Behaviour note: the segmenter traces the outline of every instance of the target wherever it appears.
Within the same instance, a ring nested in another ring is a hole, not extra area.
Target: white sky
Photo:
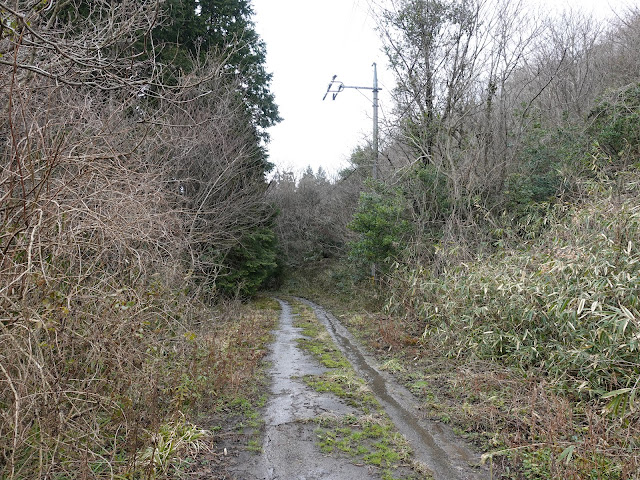
[[[329,95],[323,103],[322,99],[333,74],[346,85],[373,86],[373,62],[377,62],[379,86],[383,89],[380,95],[380,118],[393,109],[388,96],[394,84],[393,75],[386,70],[386,58],[380,50],[382,42],[375,31],[367,0],[252,0],[256,30],[267,46],[267,70],[273,74],[272,89],[284,121],[269,130],[271,141],[269,145],[270,159],[281,170],[303,171],[309,164],[316,172],[320,166],[331,174],[346,166],[352,150],[370,139],[372,130],[372,93],[348,89],[339,94],[333,102]],[[602,17],[610,15],[612,6],[634,4],[631,0],[525,0],[560,9],[564,6],[576,6],[585,11],[593,11]]]

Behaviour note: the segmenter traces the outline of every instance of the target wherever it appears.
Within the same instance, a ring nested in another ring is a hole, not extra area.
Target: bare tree
[[[526,13],[521,3],[481,0],[466,2],[430,0],[400,0],[391,2],[380,17],[379,28],[385,40],[385,49],[398,83],[395,93],[397,124],[395,130],[396,152],[406,151],[407,159],[403,163],[413,169],[416,162],[429,169],[433,175],[446,179],[446,189],[452,205],[445,228],[454,241],[462,241],[461,235],[474,223],[473,212],[492,194],[500,190],[517,151],[517,140],[513,140],[512,112],[522,98],[509,81],[523,64],[542,28],[534,16]],[[410,202],[414,211],[414,217],[428,220],[424,213],[436,204],[437,191],[425,196],[421,194]],[[443,185],[437,180],[430,188]]]
[[[212,283],[226,252],[240,241],[242,235],[267,217],[260,155],[255,150],[255,131],[250,128],[234,84],[225,74],[224,59],[209,59],[173,85],[162,85],[162,66],[155,63],[154,44],[149,33],[160,17],[157,0],[89,1],[72,0],[44,2],[21,0],[0,3],[0,103],[5,111],[0,124],[0,279],[0,476],[7,479],[56,477],[109,478],[138,469],[133,459],[167,405],[159,394],[171,390],[171,378],[154,368],[154,351],[161,357],[177,350],[168,333],[186,330],[194,308],[176,292],[197,290],[194,274],[210,275]],[[206,248],[216,251],[209,257],[201,255]]]
[[[279,214],[276,220],[276,229],[286,266],[297,268],[314,268],[323,264],[326,260],[339,258],[345,254],[350,236],[347,226],[351,221],[363,183],[369,174],[371,153],[358,148],[352,156],[352,161],[357,158],[361,161],[360,165],[354,165],[342,172],[334,179],[329,179],[321,168],[315,172],[309,167],[297,179],[292,172],[277,172],[273,179],[269,194],[269,198],[278,209]]]

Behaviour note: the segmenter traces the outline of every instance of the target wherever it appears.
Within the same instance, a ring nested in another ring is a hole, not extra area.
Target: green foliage
[[[264,285],[276,271],[278,267],[277,260],[277,240],[271,227],[265,226],[248,233],[244,236],[239,245],[233,248],[224,258],[224,270],[216,281],[216,288],[226,295],[246,297],[255,295],[260,287]]]
[[[640,85],[638,83],[605,93],[591,113],[592,123],[590,127],[590,132],[607,154],[618,161],[614,163],[626,162],[630,156],[636,157],[640,152]]]
[[[348,228],[359,234],[359,239],[351,244],[351,257],[360,267],[370,263],[377,263],[384,273],[393,262],[412,255],[423,258],[432,252],[442,235],[442,230],[453,209],[453,205],[445,175],[433,165],[416,164],[401,176],[396,187],[392,189],[381,184],[375,184],[373,192],[361,194],[358,208]]]
[[[253,10],[249,0],[169,0],[163,4],[163,12],[167,19],[164,24],[156,28],[153,33],[155,40],[163,44],[159,60],[170,67],[176,78],[182,72],[188,72],[193,68],[193,61],[203,61],[207,54],[213,52],[225,58],[225,73],[238,77],[243,91],[238,92],[255,128],[259,131],[262,138],[268,138],[264,130],[280,121],[278,110],[273,94],[269,91],[272,75],[266,72],[266,48],[256,31],[252,18]]]
[[[508,188],[505,193],[509,210],[517,212],[524,206],[534,203],[547,201],[557,193],[560,183],[558,168],[560,159],[556,148],[557,144],[551,139],[545,138],[545,132],[535,132],[525,148],[521,157],[523,163],[520,172],[512,174],[507,181]]]
[[[433,165],[426,165],[415,168],[414,176],[419,182],[421,189],[430,193],[430,201],[433,206],[433,209],[439,217],[446,217],[449,213],[451,209],[451,201],[448,194],[448,190],[445,176]]]
[[[562,221],[550,221],[549,230],[535,243],[511,252],[502,251],[471,264],[455,267],[438,276],[422,268],[399,267],[388,307],[391,311],[402,312],[412,321],[424,322],[424,336],[437,344],[452,356],[476,355],[528,371],[532,369],[547,374],[558,387],[580,397],[602,398],[608,409],[621,415],[632,410],[640,367],[638,356],[640,349],[640,249],[640,207],[633,195],[618,205],[601,194],[568,214],[561,212]],[[636,192],[638,183],[634,174],[627,178],[626,190]]]
[[[349,167],[346,168],[340,171],[338,175],[340,180],[344,181],[351,178],[364,179],[369,178],[371,174],[373,151],[371,146],[357,146],[352,152],[349,159]]]
[[[425,362],[435,350],[463,365],[484,364],[509,371],[520,379],[523,390],[530,381],[541,391],[555,399],[548,407],[534,406],[534,428],[518,429],[516,436],[505,432],[506,450],[522,478],[636,478],[631,473],[637,464],[638,444],[640,353],[640,175],[634,171],[618,172],[613,180],[582,183],[583,204],[549,207],[545,216],[546,226],[539,235],[513,249],[500,248],[495,252],[437,272],[421,266],[398,265],[389,277],[391,286],[386,312],[405,318],[404,329],[422,329]],[[553,416],[562,410],[562,404],[575,416],[555,431]],[[527,408],[514,408],[515,400],[507,415],[516,422],[527,421]],[[423,385],[415,381],[411,390],[418,391]],[[605,447],[592,450],[594,442]]]
[[[249,193],[257,203],[262,203],[265,190],[265,175],[273,166],[268,162],[265,144],[269,137],[264,130],[280,120],[273,96],[270,92],[271,75],[265,72],[266,50],[254,27],[252,6],[248,0],[168,0],[162,4],[163,22],[153,30],[154,41],[160,44],[156,59],[165,66],[165,82],[178,84],[181,77],[215,58],[222,59],[221,72],[231,85],[226,101],[232,101],[237,124],[231,127],[227,133],[245,141],[237,151],[229,152],[224,150],[224,145],[235,143],[222,140],[214,142],[214,150],[219,145],[222,151],[205,152],[215,158],[236,155],[247,159],[233,167],[241,174],[228,184],[233,188],[244,188],[253,184],[259,187]],[[251,296],[276,272],[276,243],[269,209],[259,206],[264,210],[256,213],[258,220],[250,226],[240,220],[229,227],[230,246],[200,244],[198,263],[205,266],[196,268],[195,275],[209,277],[203,281],[215,283],[216,291],[229,295]],[[204,168],[202,172],[176,173],[176,177],[193,176],[214,181],[221,172]],[[203,109],[208,109],[212,96],[206,95],[207,100],[201,100]],[[187,190],[187,196],[197,193],[196,189]],[[218,92],[218,86],[208,87]],[[200,165],[210,165],[209,159]]]
[[[182,72],[191,72],[193,65],[194,55],[203,54],[201,43],[198,38],[203,29],[202,19],[196,14],[197,0],[165,0],[162,7],[165,18],[163,24],[153,30],[154,40],[159,43],[162,47],[158,53],[158,60],[167,66],[167,80],[175,82]]]
[[[359,239],[351,244],[351,258],[360,264],[376,263],[383,269],[388,268],[399,255],[403,246],[403,242],[410,230],[410,223],[402,217],[405,209],[402,197],[395,192],[386,190],[380,187],[380,192],[361,193],[358,208],[352,221],[349,225],[350,229],[359,234]]]
[[[530,238],[541,233],[540,227],[548,213],[549,206],[559,197],[572,191],[575,173],[580,171],[587,151],[587,141],[582,129],[568,122],[561,127],[545,128],[541,121],[535,121],[524,139],[524,144],[518,157],[518,167],[507,178],[505,188],[502,193],[505,216],[520,237]]]
[[[438,168],[430,164],[425,165],[417,164],[407,174],[403,176],[401,184],[402,194],[413,219],[414,227],[419,245],[423,249],[437,243],[441,236],[443,227],[451,214],[453,206],[446,177]]]

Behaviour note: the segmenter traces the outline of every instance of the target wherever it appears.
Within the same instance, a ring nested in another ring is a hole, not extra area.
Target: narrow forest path
[[[339,395],[344,390],[328,386],[325,381],[331,368],[324,366],[301,346],[306,337],[302,328],[296,326],[296,317],[290,304],[279,300],[282,308],[280,322],[270,356],[271,395],[264,412],[265,432],[262,454],[245,458],[232,469],[237,478],[245,480],[259,479],[280,480],[350,480],[392,478],[418,479],[431,477],[437,480],[465,480],[489,478],[488,471],[478,467],[479,458],[444,425],[418,419],[416,402],[412,395],[378,368],[374,359],[367,354],[333,315],[311,302],[299,299],[300,304],[306,305],[329,335],[321,332],[349,362],[359,379],[345,380],[361,398],[374,397],[366,401],[380,412],[375,413],[349,395]],[[386,425],[381,416],[392,419],[388,426],[402,434],[413,452],[414,462],[398,457],[391,451],[404,441],[391,442],[383,431],[372,429],[370,425]],[[333,348],[312,343],[322,356]],[[370,439],[369,448],[364,444]]]

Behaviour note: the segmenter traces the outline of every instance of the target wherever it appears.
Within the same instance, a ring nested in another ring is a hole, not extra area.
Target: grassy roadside
[[[269,298],[250,303],[228,302],[213,306],[158,281],[133,288],[122,288],[102,297],[97,286],[93,296],[84,297],[60,290],[44,298],[37,310],[28,310],[32,316],[19,316],[11,326],[0,321],[0,369],[5,380],[0,385],[0,478],[10,480],[33,478],[74,479],[150,480],[180,476],[198,458],[210,451],[214,460],[222,456],[215,447],[234,435],[239,436],[238,445],[257,443],[255,435],[246,435],[244,428],[258,432],[261,426],[256,412],[263,400],[261,395],[262,361],[278,318],[279,305]],[[240,423],[244,434],[239,437]]]
[[[245,304],[232,304],[220,313],[220,320],[193,334],[194,354],[187,368],[185,380],[192,401],[185,407],[185,417],[205,433],[196,444],[186,445],[174,454],[170,467],[164,470],[163,475],[172,478],[183,478],[185,474],[194,479],[222,479],[231,478],[226,469],[229,460],[245,452],[260,452],[263,426],[260,410],[266,404],[268,383],[265,373],[264,357],[272,340],[272,330],[276,328],[280,307],[276,300],[264,297]]]
[[[494,478],[515,479],[630,479],[640,478],[627,462],[634,453],[630,450],[627,456],[616,457],[610,454],[614,436],[627,428],[592,404],[578,401],[562,393],[542,371],[518,371],[493,362],[471,358],[454,358],[441,354],[423,338],[406,335],[408,326],[388,316],[355,314],[344,317],[345,322],[354,333],[375,352],[385,368],[392,373],[422,401],[422,410],[430,418],[452,425],[456,433],[470,440],[484,452],[488,452],[487,459],[493,466]],[[577,458],[574,453],[576,444],[586,445],[590,449]]]
[[[519,369],[463,352],[458,356],[449,354],[432,338],[424,337],[414,322],[383,312],[384,294],[369,288],[339,293],[326,293],[336,286],[335,275],[328,269],[318,272],[314,281],[298,280],[292,289],[296,294],[313,300],[330,309],[356,337],[374,353],[381,364],[420,399],[422,412],[430,418],[451,425],[458,434],[476,445],[491,465],[494,478],[525,480],[560,478],[567,479],[639,479],[640,474],[631,459],[638,457],[638,451],[633,447],[640,439],[633,436],[638,429],[597,402],[576,398],[560,388],[542,369]],[[618,445],[629,445],[626,451]]]
[[[325,328],[317,319],[310,308],[298,302],[293,302],[293,309],[298,316],[294,325],[303,329],[304,338],[299,341],[299,347],[313,355],[327,370],[324,374],[305,376],[304,381],[318,392],[331,392],[357,410],[358,414],[346,415],[342,417],[324,416],[316,419],[318,443],[323,453],[349,456],[356,463],[366,464],[377,468],[382,480],[403,479],[431,479],[425,467],[411,459],[411,450],[405,439],[396,431],[392,423],[373,395],[363,379],[358,376],[348,361],[335,345]]]

